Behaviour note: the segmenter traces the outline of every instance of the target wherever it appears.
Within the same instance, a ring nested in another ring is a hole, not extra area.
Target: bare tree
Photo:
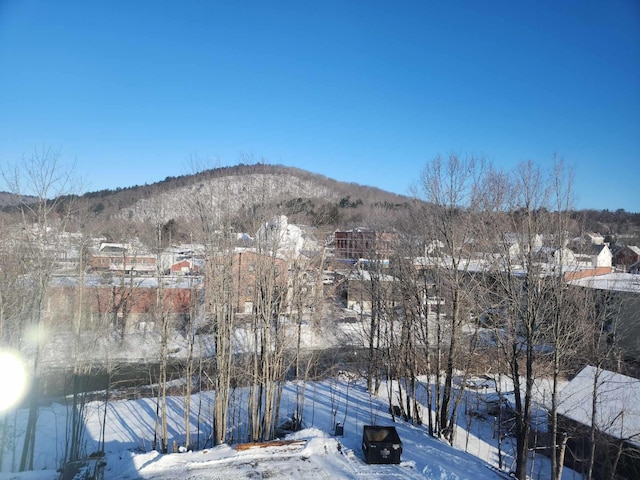
[[[472,252],[470,248],[478,239],[478,218],[484,205],[483,178],[486,169],[484,161],[474,158],[462,158],[453,154],[445,159],[438,157],[427,164],[423,170],[419,186],[419,194],[426,203],[423,210],[423,221],[419,224],[424,230],[424,237],[439,244],[441,253],[431,261],[436,296],[447,298],[447,316],[438,316],[437,335],[436,372],[440,373],[440,347],[444,358],[444,375],[442,391],[437,394],[438,434],[452,441],[455,407],[453,387],[454,372],[461,347],[460,341],[461,327],[468,320],[471,307],[470,294],[473,290],[468,273],[471,266]]]
[[[85,274],[86,268],[88,241],[81,236],[78,246],[78,264],[75,272],[76,280],[75,287],[66,301],[74,310],[67,315],[72,319],[73,348],[71,380],[72,386],[72,400],[67,418],[67,446],[65,454],[65,462],[77,460],[83,456],[85,445],[85,428],[86,412],[85,408],[88,400],[87,388],[90,377],[97,372],[94,354],[101,333],[88,321],[91,317],[91,300],[90,295],[86,295]]]
[[[193,196],[193,209],[194,220],[199,226],[198,238],[203,242],[205,250],[204,303],[204,315],[213,335],[214,347],[214,365],[213,386],[215,390],[213,421],[213,434],[215,444],[225,443],[227,436],[228,408],[232,370],[233,351],[232,346],[235,313],[234,308],[237,293],[234,289],[233,268],[234,258],[233,254],[234,240],[231,211],[220,207],[221,202],[232,197],[228,186],[216,191],[204,185]]]
[[[24,324],[25,330],[23,340],[27,340],[30,332],[39,332],[43,323],[49,282],[57,261],[56,230],[63,230],[65,223],[69,216],[70,203],[63,201],[63,197],[74,191],[75,186],[72,170],[61,163],[59,153],[50,148],[41,148],[8,170],[3,170],[2,175],[10,191],[15,194],[22,196],[23,200],[19,207],[22,222],[21,257],[23,273],[28,280],[30,295],[23,299],[28,301],[21,308],[27,320]],[[37,340],[33,345],[33,376],[35,382],[31,392],[29,411],[20,464],[20,471],[33,469],[34,452],[39,402],[39,387],[41,345]]]
[[[324,261],[324,254],[320,258],[297,256],[290,261],[286,311],[289,323],[295,328],[295,350],[293,354],[293,365],[295,378],[296,396],[294,411],[292,421],[292,427],[294,431],[300,429],[303,423],[306,389],[310,369],[314,362],[315,356],[310,354],[303,358],[303,327],[306,321],[318,312],[322,312],[322,304],[315,290],[322,287],[322,272]]]
[[[251,329],[254,343],[253,366],[253,380],[250,390],[249,408],[251,423],[250,439],[254,441],[271,439],[275,432],[282,384],[285,372],[285,354],[286,346],[285,337],[288,326],[285,321],[286,306],[287,262],[278,252],[280,241],[277,235],[264,238],[259,238],[255,257],[253,281],[253,309]],[[279,225],[272,226],[277,230]]]
[[[545,372],[540,368],[546,364],[551,366],[553,380],[551,426],[557,439],[557,407],[556,398],[559,378],[580,334],[577,329],[583,324],[569,315],[575,312],[576,302],[566,292],[564,274],[571,261],[571,254],[566,249],[568,219],[571,203],[571,179],[560,162],[548,171],[526,161],[507,174],[496,172],[493,178],[493,190],[499,193],[494,204],[490,225],[494,247],[490,262],[487,297],[500,313],[493,323],[494,333],[514,387],[516,455],[516,478],[526,478],[533,407],[534,381]],[[560,473],[559,451],[554,448],[552,454],[552,474],[556,476]]]
[[[187,357],[185,360],[185,374],[186,378],[185,395],[185,449],[190,449],[192,444],[191,439],[191,428],[192,396],[194,389],[194,375],[196,372],[196,358],[194,350],[197,344],[196,334],[197,330],[197,320],[199,313],[199,304],[200,290],[198,285],[191,279],[190,282],[190,295],[189,293],[190,305],[189,312],[184,327],[184,332],[187,344]],[[202,349],[200,349],[199,358],[202,358]]]
[[[590,316],[584,309],[584,296],[575,291],[567,290],[565,283],[564,266],[566,262],[564,246],[569,242],[570,213],[573,209],[573,178],[572,171],[566,168],[563,163],[556,161],[551,172],[549,193],[552,210],[549,220],[549,232],[552,236],[555,245],[560,247],[557,251],[560,272],[548,278],[550,286],[547,305],[549,322],[548,329],[548,342],[553,346],[551,362],[552,380],[550,418],[551,442],[551,474],[553,479],[561,480],[567,438],[559,432],[558,412],[558,397],[561,386],[561,381],[569,372],[572,364],[582,346],[585,333],[589,331]]]
[[[415,422],[422,423],[418,400],[418,376],[425,372],[429,375],[430,360],[429,317],[429,304],[427,292],[427,284],[424,272],[419,266],[424,253],[423,243],[411,235],[403,242],[404,246],[399,252],[394,263],[394,277],[398,278],[399,297],[402,303],[402,317],[400,351],[402,356],[401,366],[407,383],[407,390],[405,410],[407,415]],[[430,432],[433,436],[433,426],[432,417],[428,411],[428,424]],[[431,399],[427,399],[429,406]]]

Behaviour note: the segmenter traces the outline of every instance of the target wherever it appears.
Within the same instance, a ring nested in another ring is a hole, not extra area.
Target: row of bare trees
[[[229,202],[234,194],[233,178],[228,180],[225,188],[203,188],[190,199],[193,240],[205,246],[205,280],[193,283],[190,310],[186,316],[176,317],[166,299],[170,290],[159,269],[156,273],[155,302],[149,306],[146,317],[158,346],[159,369],[156,386],[156,431],[152,447],[167,452],[170,447],[167,399],[173,366],[168,348],[177,331],[184,336],[188,356],[184,359],[186,448],[191,448],[192,411],[197,410],[199,431],[200,419],[211,428],[210,442],[217,444],[233,439],[254,441],[274,438],[279,420],[280,398],[285,377],[294,365],[298,373],[308,371],[302,348],[302,323],[314,309],[315,295],[310,264],[318,259],[292,256],[282,252],[279,237],[265,239],[256,246],[258,260],[253,267],[251,312],[237,318],[238,294],[235,219],[232,211],[219,207]],[[43,149],[3,174],[9,189],[16,194],[31,194],[15,210],[7,212],[1,252],[0,331],[2,344],[25,352],[33,381],[28,400],[29,414],[25,432],[16,432],[12,441],[19,457],[18,470],[33,470],[40,397],[39,386],[44,373],[40,361],[41,349],[54,340],[54,322],[61,321],[55,336],[68,331],[69,364],[68,383],[69,401],[65,451],[59,462],[73,461],[87,454],[85,431],[87,392],[91,379],[98,375],[106,376],[100,445],[103,450],[112,382],[119,366],[112,356],[110,342],[114,339],[123,347],[128,331],[134,327],[130,313],[143,280],[123,268],[120,274],[103,278],[111,287],[111,295],[94,293],[85,281],[88,242],[82,240],[75,274],[64,273],[76,280],[65,288],[67,298],[58,305],[59,298],[50,295],[63,246],[54,244],[72,220],[75,226],[91,224],[81,217],[92,212],[72,211],[73,171],[60,163],[57,152]],[[165,205],[153,204],[149,213],[153,220],[146,226],[121,226],[121,234],[146,235],[157,252],[164,245]],[[232,397],[238,385],[249,388],[243,409],[248,419],[241,437],[231,429],[231,411],[237,409]],[[215,393],[213,411],[201,415],[200,406],[191,406],[192,393],[203,388],[212,388]],[[198,332],[209,332],[213,340],[212,358],[203,358]],[[300,419],[304,400],[304,384],[301,384],[296,409]],[[86,232],[86,237],[99,236],[105,232]],[[239,338],[238,329],[249,333],[244,340]],[[24,438],[22,447],[15,445],[15,438]],[[10,439],[4,436],[0,452]],[[96,301],[102,314],[93,312]]]
[[[302,348],[302,323],[320,311],[316,283],[322,277],[317,274],[323,256],[302,256],[285,248],[281,231],[278,224],[264,234],[257,236],[253,254],[250,265],[243,265],[242,251],[235,250],[236,236],[233,212],[216,207],[234,194],[233,178],[219,183],[216,191],[203,187],[193,199],[194,220],[199,227],[200,238],[206,249],[206,272],[204,284],[203,318],[213,337],[214,344],[213,363],[213,386],[215,393],[213,420],[213,435],[215,444],[227,442],[232,438],[255,442],[272,439],[276,434],[280,417],[280,403],[284,381],[292,369],[297,379],[308,371],[307,359]],[[236,433],[230,426],[233,394],[238,386],[245,387],[246,397],[242,408],[246,413],[246,425],[235,425]],[[298,392],[295,410],[291,415],[293,424],[299,426],[304,398],[304,381]],[[262,198],[255,198],[255,205],[267,205],[266,197],[275,193],[261,189]],[[262,212],[261,218],[255,218],[251,229],[256,232],[270,212]],[[241,282],[241,271],[252,276],[246,284]],[[240,297],[251,300],[242,306]],[[237,314],[238,307],[244,307],[242,316]],[[244,436],[236,432],[244,430]]]
[[[9,189],[16,194],[30,195],[29,201],[22,202],[9,221],[9,215],[4,219],[6,227],[3,241],[1,270],[3,284],[0,299],[0,345],[30,353],[30,377],[37,379],[40,375],[43,338],[46,333],[45,316],[48,300],[47,293],[57,259],[54,254],[59,246],[57,237],[53,233],[52,227],[64,227],[74,213],[72,203],[63,203],[60,198],[70,193],[77,187],[55,151],[45,148],[2,172],[2,176]],[[19,470],[33,469],[34,461],[36,433],[40,403],[40,385],[36,382],[31,389],[27,400],[28,414],[19,461]],[[68,423],[68,439],[65,457],[72,457],[77,454],[82,434],[77,415],[82,415],[82,400],[74,394],[74,414]],[[77,362],[73,367],[74,385],[78,385],[85,369]],[[76,324],[78,312],[74,312],[72,324]]]
[[[573,199],[571,171],[558,161],[548,171],[528,161],[509,171],[500,170],[481,160],[453,155],[427,163],[416,190],[419,200],[409,214],[408,224],[396,223],[397,240],[395,254],[388,267],[376,260],[374,244],[364,279],[372,307],[364,330],[369,352],[365,372],[368,388],[376,393],[382,378],[398,384],[398,399],[389,398],[391,410],[413,421],[426,422],[430,433],[453,442],[467,377],[477,374],[496,374],[510,378],[514,392],[515,477],[527,479],[529,463],[537,446],[531,443],[536,426],[536,382],[550,378],[549,429],[551,436],[547,449],[552,461],[552,478],[560,479],[567,437],[562,435],[558,419],[558,395],[563,381],[585,364],[619,368],[620,352],[616,340],[621,334],[618,316],[611,314],[611,298],[606,310],[591,290],[568,286],[564,275],[568,271],[565,247],[577,226],[572,223]],[[420,377],[427,375],[426,418],[415,400]],[[592,479],[595,451],[595,425],[586,474]]]

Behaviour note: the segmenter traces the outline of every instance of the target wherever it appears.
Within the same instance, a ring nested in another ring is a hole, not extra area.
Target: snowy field
[[[152,450],[156,406],[154,398],[110,402],[107,411],[105,438],[106,465],[104,479],[259,479],[268,478],[323,479],[401,478],[414,479],[472,479],[476,480],[509,478],[498,471],[498,450],[492,420],[462,415],[457,432],[455,448],[428,435],[426,426],[416,426],[398,419],[394,424],[388,411],[386,385],[381,386],[379,398],[368,394],[362,382],[343,375],[339,378],[307,384],[303,430],[288,435],[282,439],[300,441],[285,445],[241,450],[232,445],[211,446],[209,430],[197,430],[198,414],[204,419],[209,418],[212,410],[212,394],[208,392],[197,395],[192,399],[192,435],[199,434],[200,449],[191,452],[162,454]],[[64,436],[67,407],[56,404],[41,408],[39,417],[34,472],[8,473],[19,460],[7,447],[4,452],[1,479],[23,480],[32,479],[54,480],[58,478],[57,470],[64,451]],[[369,465],[365,463],[361,447],[363,425],[394,425],[403,443],[402,462],[398,465]],[[93,402],[87,405],[86,438],[86,454],[98,449],[104,409],[104,402]],[[180,397],[170,397],[170,446],[184,443],[184,400]],[[26,423],[27,410],[20,410],[5,417],[10,431],[15,427],[15,442],[21,446],[20,432]],[[549,477],[549,459],[537,454],[532,462],[531,479],[545,479]],[[288,383],[284,388],[281,417],[294,412],[296,384]],[[233,414],[234,435],[241,439],[246,429],[245,414],[239,410]],[[507,471],[513,467],[513,458],[507,453],[504,464]],[[344,426],[344,436],[333,436],[338,422]],[[503,450],[513,449],[509,439],[503,441]],[[580,478],[566,469],[564,479]]]

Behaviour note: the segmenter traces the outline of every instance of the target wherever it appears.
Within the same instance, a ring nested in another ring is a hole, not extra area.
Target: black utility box
[[[401,460],[402,444],[395,427],[391,426],[364,426],[363,430],[362,449],[364,454],[365,460],[368,464],[399,464]]]

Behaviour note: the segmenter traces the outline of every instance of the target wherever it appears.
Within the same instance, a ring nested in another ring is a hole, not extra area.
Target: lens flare
[[[27,382],[27,374],[25,365],[19,354],[15,352],[4,350],[0,350],[0,413],[12,408],[19,404],[26,392]]]

